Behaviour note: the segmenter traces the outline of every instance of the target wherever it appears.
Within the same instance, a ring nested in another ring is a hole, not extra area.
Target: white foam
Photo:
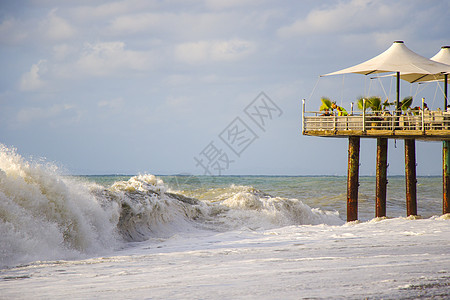
[[[319,224],[340,225],[345,222],[339,218],[339,212],[325,211],[315,208],[313,209],[298,199],[293,199],[278,197],[273,197],[248,186],[238,186],[232,185],[227,189],[223,189],[221,193],[209,193],[217,195],[209,202],[217,206],[216,211],[221,206],[223,207],[218,216],[222,218],[222,222],[230,227],[235,229],[241,227],[256,229],[267,229],[281,226],[298,225],[315,225]]]
[[[154,175],[146,174],[135,176],[126,181],[118,181],[108,188],[60,176],[56,167],[51,164],[24,160],[15,150],[0,146],[0,218],[1,265],[10,265],[36,260],[66,259],[101,253],[114,249],[124,241],[142,241],[152,238],[168,238],[177,234],[204,229],[224,231],[245,228],[253,230],[274,228],[279,226],[324,224],[335,225],[344,224],[337,212],[323,211],[319,209],[312,209],[300,200],[270,196],[250,186],[233,186],[203,192],[199,201],[170,193],[162,180]]]
[[[150,238],[161,237],[169,237],[178,232],[182,232],[188,230],[194,230],[193,220],[198,218],[203,214],[198,206],[185,203],[175,198],[165,194],[167,189],[163,181],[153,175],[146,174],[135,176],[126,181],[120,181],[113,184],[109,189],[115,199],[121,206],[121,215],[117,225],[119,230],[127,241],[142,241]]]
[[[104,249],[110,249],[116,244],[115,225],[111,220],[117,212],[111,207],[102,207],[100,202],[89,191],[88,187],[84,184],[66,179],[58,175],[56,167],[49,164],[44,165],[38,162],[29,162],[25,160],[12,149],[1,146],[0,153],[0,248],[2,253],[0,264],[5,265],[24,262],[35,259],[49,259],[69,257],[75,257],[84,253],[96,253]]]

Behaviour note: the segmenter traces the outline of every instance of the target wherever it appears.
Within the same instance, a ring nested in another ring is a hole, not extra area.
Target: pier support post
[[[386,198],[387,176],[387,163],[388,141],[386,138],[377,138],[377,152],[376,175],[376,217],[386,217]]]
[[[450,213],[450,141],[445,140],[444,142],[443,140],[443,214],[445,214]]]
[[[348,157],[348,167],[347,190],[347,222],[354,221],[358,219],[358,202],[359,170],[359,163],[360,141],[360,137],[356,136],[349,136]]]
[[[417,183],[416,176],[416,170],[415,147],[415,139],[405,139],[405,169],[406,191],[406,196],[407,216],[417,215],[417,191],[416,187]]]

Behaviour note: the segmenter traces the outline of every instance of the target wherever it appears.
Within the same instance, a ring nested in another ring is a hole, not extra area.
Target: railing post
[[[363,124],[362,130],[363,128],[363,132],[364,132],[366,131],[365,126],[365,101],[366,101],[364,97],[363,100],[363,122],[362,126]]]
[[[422,111],[421,109],[422,115],[421,121],[422,125],[422,130],[425,135],[424,117],[424,103],[425,99],[423,97],[422,99]]]
[[[333,112],[333,131],[336,131],[337,129],[337,120],[336,113]]]
[[[396,131],[395,130],[395,113],[393,113],[392,118],[392,122],[391,127],[392,125],[392,132]]]
[[[305,123],[306,125],[305,120],[305,99],[302,99],[302,133],[306,132],[305,131]]]

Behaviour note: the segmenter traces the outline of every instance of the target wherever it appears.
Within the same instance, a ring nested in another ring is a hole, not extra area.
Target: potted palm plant
[[[357,103],[358,108],[365,111],[368,109],[370,109],[373,115],[367,118],[370,123],[370,129],[376,129],[377,126],[381,126],[383,122],[383,118],[381,116],[383,112],[387,112],[387,108],[394,103],[389,103],[387,98],[383,103],[380,97],[376,96],[373,96],[368,98],[360,97],[358,98]],[[365,98],[365,103],[364,101]]]
[[[338,116],[347,116],[348,114],[346,110],[342,107],[337,105],[335,101],[332,102],[329,98],[325,97],[322,97],[321,100],[322,104],[319,109],[320,111],[324,111],[325,112],[324,115],[331,115],[334,111],[335,109],[338,113]]]

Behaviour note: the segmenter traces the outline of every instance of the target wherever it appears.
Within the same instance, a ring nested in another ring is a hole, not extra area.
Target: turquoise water
[[[346,220],[346,176],[213,176],[158,176],[173,190],[188,196],[200,199],[207,198],[211,191],[219,189],[225,190],[234,185],[252,187],[273,197],[292,198],[298,199],[311,207],[331,211],[338,211],[342,219]],[[425,218],[442,214],[442,177],[417,177],[417,184],[418,214]],[[405,181],[403,176],[388,177],[387,200],[387,213],[388,217],[406,216],[405,187]],[[360,177],[360,183],[358,205],[359,219],[363,221],[373,219],[375,212],[375,177]],[[84,180],[92,181],[107,187],[117,181],[128,180],[132,175],[116,175],[100,176],[79,176]]]

